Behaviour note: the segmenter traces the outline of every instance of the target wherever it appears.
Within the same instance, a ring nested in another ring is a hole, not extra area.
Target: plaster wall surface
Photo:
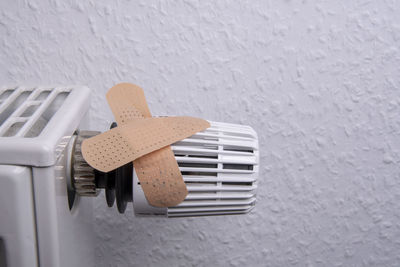
[[[400,1],[106,1],[0,1],[0,84],[84,84],[93,90],[89,128],[104,131],[113,119],[105,99],[106,90],[120,81],[133,82],[143,87],[153,114],[191,115],[217,121],[248,124],[255,128],[259,135],[261,149],[260,176],[257,208],[249,215],[240,216],[175,219],[153,218],[134,218],[131,205],[123,216],[108,208],[103,197],[96,201],[96,266],[400,266]]]

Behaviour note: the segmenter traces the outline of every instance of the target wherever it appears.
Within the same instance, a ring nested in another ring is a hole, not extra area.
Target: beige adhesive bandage
[[[176,206],[184,200],[188,192],[178,165],[170,146],[168,146],[134,160],[134,167],[145,196],[150,205],[160,207],[167,207]],[[111,88],[108,92],[106,97],[112,111],[118,124],[122,125],[136,118],[148,118],[152,116],[145,98],[143,89],[136,85],[127,83],[120,83]]]
[[[83,141],[82,146],[82,154],[88,164],[94,168],[104,172],[108,172],[124,165],[142,156],[190,136],[197,132],[209,127],[209,123],[201,119],[190,117],[164,117],[162,118],[156,118],[134,119],[128,123]]]

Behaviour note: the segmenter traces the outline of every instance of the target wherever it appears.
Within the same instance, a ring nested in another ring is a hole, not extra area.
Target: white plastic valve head
[[[174,207],[160,208],[149,205],[142,190],[135,171],[133,183],[133,197],[134,211],[136,215],[162,215],[170,217],[216,215],[239,214],[247,213],[254,208],[256,201],[256,193],[259,165],[259,157],[258,138],[256,132],[249,126],[216,122],[210,122],[211,127],[190,137],[176,143],[171,146],[189,193],[183,202]]]

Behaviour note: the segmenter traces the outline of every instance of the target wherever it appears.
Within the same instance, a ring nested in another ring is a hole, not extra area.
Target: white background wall
[[[0,1],[0,84],[85,84],[94,90],[91,112],[91,128],[105,130],[113,118],[105,100],[106,89],[121,81],[133,82],[143,87],[153,114],[192,115],[218,121],[249,124],[259,133],[262,154],[258,201],[255,211],[246,216],[182,219],[134,218],[131,206],[124,216],[118,216],[116,208],[108,209],[103,198],[98,199],[96,207],[97,266],[374,266],[400,266],[400,2],[394,1],[108,1]]]

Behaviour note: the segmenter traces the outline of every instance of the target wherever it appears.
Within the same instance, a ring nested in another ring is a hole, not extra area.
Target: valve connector
[[[85,139],[92,137],[100,133],[96,131],[80,131],[76,137],[74,149],[73,153],[72,166],[72,183],[75,190],[78,195],[83,196],[96,196],[99,194],[100,190],[97,189],[96,185],[95,172],[93,168],[84,160],[81,149],[82,143]]]
[[[119,212],[124,213],[126,209],[127,203],[133,201],[132,185],[133,179],[133,163],[131,162],[112,171],[105,173],[91,167],[84,159],[82,153],[82,142],[86,139],[94,136],[100,134],[100,132],[94,131],[80,131],[77,135],[75,140],[74,149],[72,156],[72,173],[71,177],[73,188],[78,195],[88,197],[95,197],[100,193],[101,189],[105,189],[105,195],[108,207],[112,207],[115,201]],[[109,128],[113,128],[118,125],[114,122]]]

